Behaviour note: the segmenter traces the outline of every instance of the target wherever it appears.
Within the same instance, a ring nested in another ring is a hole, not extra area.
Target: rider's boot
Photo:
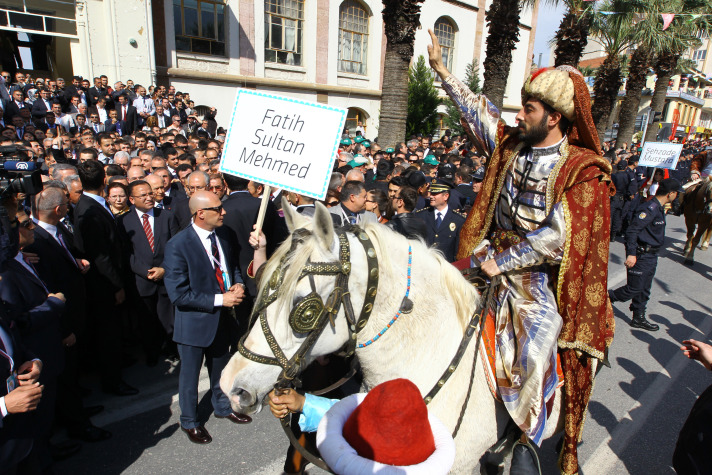
[[[514,444],[510,470],[510,475],[541,475],[539,459],[534,445],[529,441],[525,434]]]
[[[641,329],[648,331],[655,331],[659,330],[659,325],[652,323],[646,319],[644,310],[639,312],[633,312],[633,318],[630,324],[631,327]]]

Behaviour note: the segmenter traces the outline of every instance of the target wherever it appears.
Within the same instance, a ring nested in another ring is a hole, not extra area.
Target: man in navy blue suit
[[[130,298],[141,317],[141,333],[147,365],[152,367],[157,364],[161,346],[167,336],[172,340],[174,321],[173,307],[167,293],[163,279],[165,274],[163,263],[166,244],[179,231],[178,222],[168,210],[155,208],[154,193],[150,184],[143,180],[136,180],[129,185],[128,193],[132,208],[118,219],[117,223],[121,239],[125,246],[125,255],[128,259],[128,265],[133,275]]]
[[[231,357],[230,348],[237,340],[237,326],[232,308],[242,303],[245,294],[243,281],[237,265],[238,251],[234,235],[227,227],[222,227],[225,212],[218,196],[208,191],[197,191],[191,194],[189,205],[193,220],[193,224],[180,232],[167,244],[163,264],[166,271],[164,279],[169,296],[175,307],[175,317],[174,340],[178,345],[181,362],[179,381],[180,426],[192,442],[203,444],[211,442],[212,438],[201,422],[197,420],[198,384],[200,371],[204,357],[209,372],[212,395],[212,405],[217,418],[226,418],[236,423],[250,423],[252,418],[232,412],[228,397],[220,389],[220,374]]]
[[[9,261],[5,270],[1,273],[0,298],[4,303],[13,325],[17,327],[25,345],[39,358],[45,363],[40,380],[44,387],[43,396],[36,413],[31,434],[35,440],[33,451],[34,460],[42,470],[48,470],[52,463],[49,441],[54,415],[57,386],[57,378],[64,366],[64,355],[62,347],[60,329],[61,315],[64,309],[66,300],[62,293],[50,293],[31,262],[19,251],[14,260]],[[34,223],[21,207],[15,212],[19,231],[19,248],[23,249],[34,241]],[[76,452],[80,447],[74,443],[69,452]]]

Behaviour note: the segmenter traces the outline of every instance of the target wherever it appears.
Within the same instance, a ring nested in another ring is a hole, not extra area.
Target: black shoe
[[[83,386],[79,385],[78,388],[78,390],[82,398],[84,398],[88,396],[92,393],[92,390]]]
[[[146,366],[149,367],[156,367],[159,361],[159,356],[157,355],[147,355],[146,358]]]
[[[129,355],[124,355],[122,359],[122,368],[127,368],[132,366],[137,363],[138,360],[134,357]]]
[[[83,410],[84,415],[88,418],[90,418],[100,413],[104,410],[104,406],[102,405],[96,405],[92,406],[84,407]]]
[[[65,441],[57,444],[50,445],[51,455],[54,461],[59,461],[64,460],[74,455],[81,449],[82,445],[79,443],[69,441]]]
[[[611,289],[608,290],[608,295],[611,302],[612,303],[616,301],[614,297],[613,290]]]
[[[645,317],[645,313],[639,314],[634,313],[633,318],[630,323],[631,327],[640,329],[648,331],[659,331],[659,325],[649,322]]]
[[[104,393],[111,394],[118,396],[132,396],[138,394],[139,390],[129,385],[122,381],[120,381],[117,385],[113,386],[109,386],[103,385],[102,389]]]
[[[534,447],[528,442],[525,444],[520,442],[516,442],[513,450],[510,471],[510,475],[541,475],[539,460]]]
[[[99,442],[110,439],[112,437],[112,433],[108,431],[92,425],[93,424],[88,424],[84,429],[78,431],[74,431],[68,430],[68,435],[72,438],[81,440],[85,442]]]

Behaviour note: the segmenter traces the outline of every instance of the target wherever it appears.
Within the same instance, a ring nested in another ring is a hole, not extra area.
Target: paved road
[[[708,372],[701,366],[684,358],[678,348],[679,342],[689,337],[703,339],[712,332],[712,252],[698,252],[695,267],[683,266],[680,252],[684,243],[684,225],[681,218],[668,217],[667,249],[661,253],[648,311],[650,319],[662,326],[660,331],[652,333],[631,329],[628,325],[631,316],[626,304],[616,303],[616,336],[610,352],[611,369],[603,368],[597,379],[579,452],[585,474],[674,474],[670,464],[677,435],[695,399],[712,381]],[[214,441],[205,447],[192,444],[179,430],[177,398],[177,368],[164,363],[155,368],[148,369],[139,364],[127,370],[126,380],[142,388],[141,395],[130,398],[108,398],[99,393],[97,381],[87,380],[85,384],[95,389],[88,403],[103,403],[108,409],[94,419],[95,424],[113,431],[114,437],[108,441],[97,444],[86,444],[78,455],[57,465],[58,474],[166,474],[170,473],[257,474],[281,474],[284,453],[288,444],[277,422],[266,412],[257,415],[252,424],[239,426],[211,417],[209,398],[203,397],[201,406]],[[623,243],[613,243],[611,247],[609,286],[614,288],[625,282],[623,263]],[[545,441],[540,451],[544,474],[556,473],[555,440]],[[208,386],[205,373],[200,394],[205,395]],[[310,468],[309,473],[323,473]]]

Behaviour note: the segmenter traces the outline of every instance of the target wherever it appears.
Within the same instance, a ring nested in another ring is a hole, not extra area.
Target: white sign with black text
[[[653,167],[669,169],[675,169],[684,144],[653,142],[645,142],[643,148],[639,161],[639,166]]]
[[[243,89],[238,90],[220,166],[220,172],[231,174],[277,188],[288,190],[320,200],[325,198],[347,113],[346,109]]]

